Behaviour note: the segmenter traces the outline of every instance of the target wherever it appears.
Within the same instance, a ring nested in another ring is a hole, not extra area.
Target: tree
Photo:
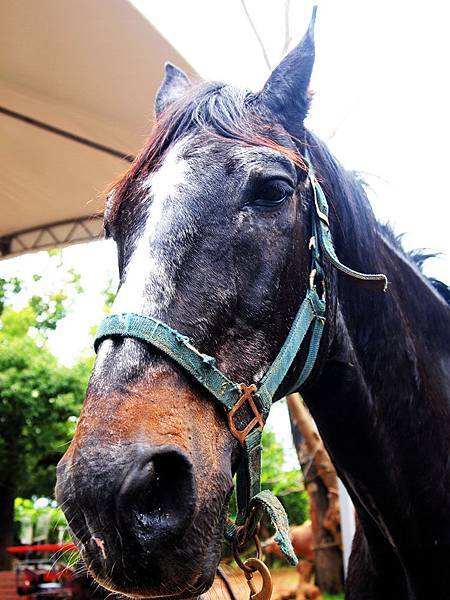
[[[56,543],[61,539],[65,542],[71,541],[67,528],[67,521],[61,508],[57,507],[55,502],[46,497],[41,497],[35,500],[25,499],[17,496],[14,503],[15,515],[14,519],[16,533],[14,538],[22,543],[28,543],[21,540],[22,537],[28,538],[32,531],[35,535],[36,530],[41,539],[51,543]],[[62,528],[63,534],[61,535],[61,530]]]
[[[31,296],[23,308],[15,310],[10,299],[21,290],[21,284],[17,278],[8,280],[0,279],[0,524],[0,570],[10,568],[10,559],[4,548],[13,542],[14,528],[14,500],[16,495],[29,496],[33,494],[52,495],[55,478],[55,467],[72,436],[83,398],[91,361],[88,359],[72,368],[62,367],[45,346],[47,332],[56,328],[57,323],[67,312],[70,303],[66,291],[60,290],[54,293]],[[79,289],[79,282],[75,273],[69,285]]]
[[[343,567],[337,475],[333,465],[310,415],[305,406],[299,394],[290,394],[287,399],[290,415],[293,438],[297,451],[299,462],[304,476],[306,489],[310,498],[312,528],[315,551],[314,563],[316,574],[316,582],[322,591],[337,593],[343,591]]]

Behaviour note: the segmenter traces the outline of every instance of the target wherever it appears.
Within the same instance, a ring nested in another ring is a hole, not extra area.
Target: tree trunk
[[[6,547],[12,545],[14,540],[14,510],[15,486],[12,482],[0,483],[0,571],[10,570],[12,565],[12,558],[6,550]]]
[[[314,548],[314,560],[316,576],[316,582],[322,591],[333,594],[343,592],[343,563],[341,538],[337,476],[328,454],[310,416],[299,394],[292,394],[287,397],[293,438],[305,482],[305,486],[309,496]]]

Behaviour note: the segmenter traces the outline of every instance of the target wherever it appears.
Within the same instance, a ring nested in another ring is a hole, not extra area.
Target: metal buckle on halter
[[[330,226],[328,216],[320,208],[318,199],[317,194],[317,186],[319,186],[319,182],[314,174],[309,174],[309,178],[312,186],[314,202],[315,207],[317,216],[329,227]]]
[[[309,286],[311,290],[316,289],[316,283],[317,269],[313,268],[310,273],[309,278]],[[320,284],[322,288],[321,300],[325,300],[326,295],[326,291],[325,280],[321,277]]]
[[[263,416],[259,411],[255,403],[253,396],[257,389],[256,385],[252,384],[248,386],[245,384],[240,384],[239,388],[241,389],[242,394],[236,403],[228,413],[227,415],[229,428],[233,436],[242,444],[244,444],[246,438],[251,431],[257,426],[261,432],[265,424]],[[245,402],[247,402],[254,416],[254,418],[241,430],[237,428],[234,422],[234,416],[236,413]]]

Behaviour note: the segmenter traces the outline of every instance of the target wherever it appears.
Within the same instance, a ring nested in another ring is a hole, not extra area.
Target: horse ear
[[[157,116],[171,104],[175,100],[183,95],[191,86],[191,82],[185,73],[180,69],[172,64],[167,62],[165,65],[165,71],[164,78],[156,94],[155,101],[155,111]]]
[[[317,7],[314,6],[308,29],[300,42],[281,62],[273,71],[259,95],[258,99],[281,119],[282,123],[292,127],[295,122],[302,124],[307,114],[309,103],[308,89],[315,58],[314,29]]]

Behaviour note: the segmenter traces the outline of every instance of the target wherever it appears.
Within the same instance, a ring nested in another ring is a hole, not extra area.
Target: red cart
[[[16,581],[17,593],[25,600],[103,600],[107,596],[111,597],[111,593],[101,588],[85,573],[77,574],[75,567],[69,566],[65,563],[62,556],[64,552],[76,550],[75,544],[39,544],[8,547],[8,552],[19,557],[19,562],[16,568]],[[48,556],[43,558],[35,558],[36,554]]]

